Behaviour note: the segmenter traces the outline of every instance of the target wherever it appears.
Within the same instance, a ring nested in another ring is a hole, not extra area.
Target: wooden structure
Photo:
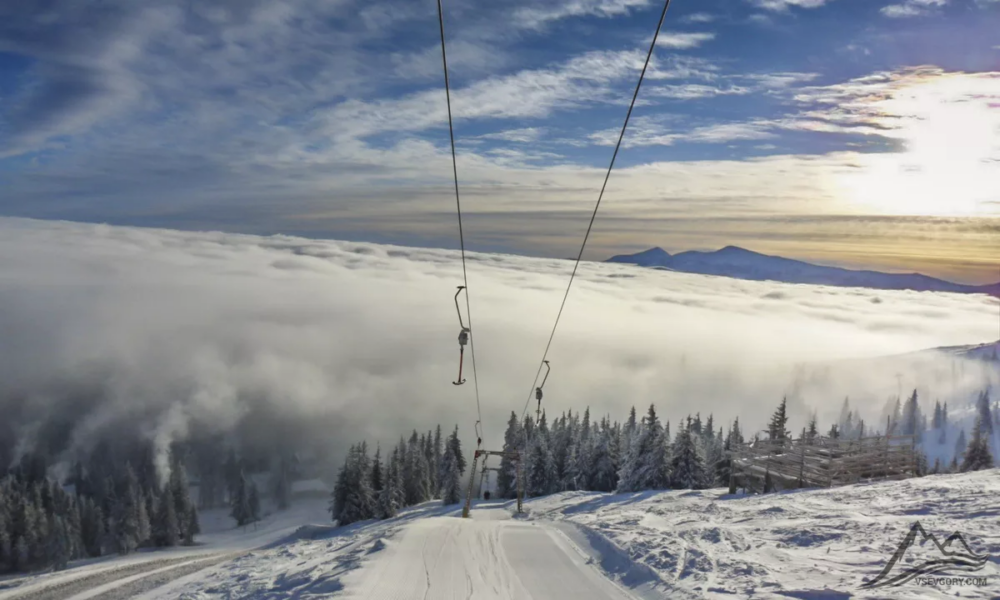
[[[882,436],[848,440],[819,437],[809,440],[789,440],[781,441],[759,440],[738,446],[729,452],[731,464],[730,493],[735,493],[739,487],[750,493],[766,492],[805,487],[831,487],[866,481],[916,477],[919,469],[915,435],[902,436]]]
[[[474,460],[470,474],[470,478],[467,496],[463,510],[462,518],[469,518],[471,506],[471,502],[476,478],[478,462],[481,456],[484,462],[483,475],[480,475],[480,488],[482,485],[482,478],[486,471],[485,462],[489,456],[508,457],[514,461],[516,468],[517,498],[517,512],[522,513],[523,489],[523,475],[520,454],[517,450],[509,452],[481,450],[477,449],[474,454]]]

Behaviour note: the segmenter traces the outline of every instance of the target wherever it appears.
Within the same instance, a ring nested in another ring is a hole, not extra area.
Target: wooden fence
[[[915,436],[886,436],[847,440],[824,438],[815,438],[811,440],[759,441],[744,444],[729,452],[731,462],[730,493],[735,493],[739,487],[751,493],[806,487],[829,487],[874,480],[903,479],[916,476],[918,467]]]

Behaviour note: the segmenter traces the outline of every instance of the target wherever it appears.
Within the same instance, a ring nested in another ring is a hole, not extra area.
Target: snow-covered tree
[[[395,448],[387,463],[383,489],[379,493],[376,510],[376,516],[381,519],[394,517],[404,505],[405,497],[403,490],[402,465],[399,449]]]
[[[512,498],[517,495],[516,464],[512,457],[505,454],[501,459],[500,468],[497,477],[497,494],[503,498]],[[516,414],[512,411],[504,436],[504,443],[503,452],[508,453],[520,451],[523,433]]]
[[[643,420],[642,425],[634,435],[632,444],[627,452],[619,474],[619,491],[624,492],[654,489],[667,489],[669,482],[668,450],[664,438],[664,430],[656,414],[655,406],[651,405]]]
[[[590,489],[597,491],[608,492],[614,491],[617,486],[617,477],[618,465],[616,464],[615,433],[606,418],[602,420],[600,429],[597,434],[591,458],[591,470],[592,476]]]
[[[444,454],[443,460],[442,479],[442,501],[444,505],[451,505],[461,502],[461,488],[459,467],[457,458],[454,452],[450,450]]]
[[[403,475],[405,496],[407,505],[414,505],[426,501],[431,498],[429,467],[427,463],[424,451],[420,444],[419,437],[416,431],[414,430],[408,443],[405,448],[405,458]]]
[[[534,435],[531,440],[526,467],[526,492],[528,496],[539,496],[551,493],[556,487],[555,469],[549,445],[549,440],[546,416],[543,411]]]
[[[458,427],[457,424],[448,440],[447,446],[447,450],[453,453],[456,459],[460,475],[464,475],[467,467],[467,461],[462,451],[461,444],[458,433]]]
[[[434,434],[432,445],[432,460],[431,465],[434,476],[432,488],[436,497],[440,497],[443,478],[444,441],[440,424],[437,424]]]
[[[374,491],[371,486],[371,461],[367,453],[367,443],[363,442],[350,448],[332,494],[331,517],[341,525],[345,525],[374,517],[376,511]],[[423,454],[421,450],[418,454],[423,463]],[[407,447],[408,454],[411,447]]]
[[[671,462],[670,466],[671,486],[676,489],[701,489],[705,486],[706,474],[702,458],[699,454],[691,433],[687,428],[679,428],[679,432],[675,438],[671,452]]]
[[[987,436],[988,429],[982,422],[983,418],[981,413],[977,415],[972,435],[972,439],[968,445],[962,461],[961,468],[963,472],[980,470],[993,468],[994,464],[993,458],[991,453]]]

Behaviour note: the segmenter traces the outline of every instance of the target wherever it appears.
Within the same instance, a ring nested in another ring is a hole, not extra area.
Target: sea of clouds
[[[359,440],[391,442],[412,428],[458,424],[470,444],[477,415],[470,357],[466,354],[466,386],[453,386],[458,364],[458,321],[452,297],[463,276],[458,251],[272,236],[205,233],[0,218],[0,409],[21,451],[30,449],[47,422],[59,422],[61,452],[86,449],[98,436],[125,426],[164,445],[197,429],[228,431],[257,411],[302,425],[298,433],[323,436],[334,453]],[[592,415],[624,419],[629,408],[656,404],[662,417],[675,422],[689,413],[714,414],[717,426],[739,417],[746,431],[760,430],[783,395],[788,395],[793,432],[816,410],[824,429],[837,417],[845,395],[870,423],[879,418],[887,395],[917,387],[923,398],[945,398],[996,384],[996,372],[958,365],[950,358],[924,358],[919,367],[889,366],[878,357],[935,347],[996,341],[1000,316],[998,299],[985,296],[871,290],[747,281],[588,262],[581,265],[548,357],[552,365],[543,403],[550,414],[590,407]],[[499,446],[510,411],[522,414],[573,265],[572,261],[473,253],[468,256],[468,276],[485,446]]]

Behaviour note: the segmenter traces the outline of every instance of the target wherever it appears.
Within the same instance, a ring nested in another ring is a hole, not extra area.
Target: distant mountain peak
[[[855,270],[813,264],[799,260],[764,254],[733,245],[729,245],[714,251],[688,251],[672,255],[658,246],[635,254],[614,256],[606,262],[620,263],[692,273],[762,281],[893,290],[933,291],[959,293],[978,293],[1000,295],[1000,284],[981,286],[959,284],[915,273],[888,273],[866,270]]]

